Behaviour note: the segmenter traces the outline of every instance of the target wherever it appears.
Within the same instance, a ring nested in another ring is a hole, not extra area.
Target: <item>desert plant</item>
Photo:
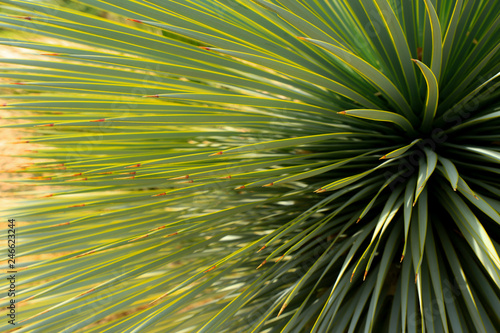
[[[7,214],[29,224],[18,229],[24,240],[18,247],[19,256],[55,253],[58,257],[26,264],[18,298],[22,311],[20,332],[494,332],[500,325],[500,196],[499,1],[287,0],[192,0],[164,1],[82,0],[77,3],[124,17],[115,21],[33,0],[3,0],[3,4],[20,9],[18,15],[0,15],[0,26],[72,42],[59,45],[38,40],[0,40],[4,44],[40,50],[45,60],[2,59],[13,66],[1,74],[21,88],[40,93],[10,94],[3,109],[23,112],[26,123],[14,125],[30,131],[20,140],[40,147],[26,155],[42,159],[18,172],[32,175],[23,183],[53,187],[50,193],[40,189],[27,204]]]

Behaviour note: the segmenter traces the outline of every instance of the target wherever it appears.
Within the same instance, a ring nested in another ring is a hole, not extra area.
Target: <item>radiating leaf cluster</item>
[[[18,141],[39,147],[25,155],[35,159],[33,164],[17,171],[24,184],[46,187],[22,207],[5,213],[30,225],[18,228],[22,239],[18,255],[31,260],[21,272],[23,279],[19,294],[21,332],[494,332],[500,325],[500,101],[499,2],[463,0],[331,0],[176,0],[80,0],[75,4],[95,9],[88,13],[38,0],[3,0],[0,27],[17,31],[19,39],[0,38],[0,44],[30,49],[44,56],[33,59],[0,59],[7,66],[0,74],[4,91],[2,115],[27,134]],[[30,259],[34,255],[53,253],[58,257],[42,261]],[[112,20],[93,14],[108,11],[117,17]]]

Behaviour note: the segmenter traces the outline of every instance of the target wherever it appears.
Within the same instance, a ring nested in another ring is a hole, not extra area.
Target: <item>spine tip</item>
[[[219,152],[208,155],[211,156],[221,155],[224,153],[221,151]]]
[[[213,270],[218,266],[215,265],[213,266],[204,272],[205,273],[209,272]]]
[[[141,163],[140,163],[133,165],[125,167],[125,168],[129,168],[140,167],[141,165]]]

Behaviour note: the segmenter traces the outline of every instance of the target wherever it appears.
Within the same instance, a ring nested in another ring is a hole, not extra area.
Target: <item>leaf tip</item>
[[[221,151],[214,153],[207,156],[212,156],[221,155],[224,153]]]
[[[216,265],[215,265],[211,267],[204,272],[205,273],[209,272],[213,270],[218,266]]]
[[[189,177],[189,175],[184,175],[186,176],[181,176],[168,179],[169,180],[173,180],[188,179]]]
[[[141,165],[141,163],[140,163],[133,165],[125,167],[125,168],[129,168],[140,167]]]
[[[287,303],[284,303],[279,312],[277,316],[278,317],[280,316],[286,307],[287,305]]]
[[[262,267],[263,265],[267,263],[267,260],[265,260],[255,269],[258,269]]]
[[[83,207],[87,204],[78,204],[76,205],[68,206],[68,208],[77,207]]]

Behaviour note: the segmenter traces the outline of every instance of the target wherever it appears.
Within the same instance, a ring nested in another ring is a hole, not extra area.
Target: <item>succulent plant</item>
[[[499,1],[427,0],[282,0],[76,1],[79,5],[114,14],[110,19],[36,0],[3,0],[7,13],[0,14],[0,27],[17,31],[19,39],[0,38],[1,44],[37,50],[43,56],[35,59],[3,59],[2,77],[14,81],[1,87],[23,89],[1,98],[8,100],[1,113],[14,112],[24,122],[8,126],[27,129],[21,141],[37,146],[34,164],[19,171],[25,184],[50,187],[33,192],[38,196],[7,215],[29,224],[19,227],[18,257],[26,257],[18,299],[21,308],[19,332],[494,332],[500,325],[500,104]],[[36,261],[31,255],[55,254],[54,258]]]

